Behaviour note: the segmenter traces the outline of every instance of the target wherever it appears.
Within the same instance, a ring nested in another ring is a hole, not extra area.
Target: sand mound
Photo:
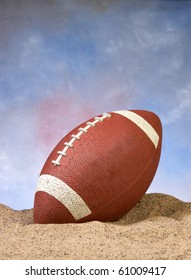
[[[183,202],[171,196],[162,194],[146,194],[140,202],[127,214],[123,218],[116,222],[109,223],[91,222],[80,224],[65,224],[57,225],[53,224],[45,225],[41,225],[33,224],[33,209],[16,211],[4,205],[0,204],[0,259],[191,259],[191,203]]]

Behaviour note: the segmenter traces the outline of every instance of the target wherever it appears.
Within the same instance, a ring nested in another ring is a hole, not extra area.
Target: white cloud
[[[20,66],[23,68],[28,67],[28,64],[30,64],[34,62],[41,54],[43,50],[43,44],[41,36],[38,34],[31,34],[31,35],[27,37],[27,39],[23,42],[22,47],[21,53]]]
[[[167,125],[173,123],[182,117],[187,111],[191,111],[191,85],[189,85],[181,91],[180,90],[172,101],[174,105],[168,112],[164,117],[163,123]]]
[[[19,179],[19,173],[16,167],[13,163],[11,155],[4,151],[0,151],[0,164],[1,168],[0,177],[1,185],[0,190],[2,191],[6,191],[13,190],[12,181],[16,181],[15,182]]]
[[[132,20],[134,24],[135,28],[135,35],[137,39],[141,46],[146,47],[156,47],[161,48],[173,45],[179,40],[179,36],[178,35],[176,31],[175,33],[175,28],[172,24],[172,23],[166,20],[162,25],[162,29],[160,24],[159,26],[158,24],[158,28],[156,28],[156,24],[154,24],[156,19],[154,13],[142,13],[142,10],[141,12],[134,16]]]

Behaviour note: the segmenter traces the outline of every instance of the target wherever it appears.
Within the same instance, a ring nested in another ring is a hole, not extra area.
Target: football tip
[[[151,140],[155,146],[155,149],[158,145],[158,141],[159,143],[162,139],[162,126],[160,118],[153,112],[145,110],[123,110],[119,111],[115,111],[112,113],[115,113],[119,114],[124,117],[136,124],[138,126],[144,131]]]

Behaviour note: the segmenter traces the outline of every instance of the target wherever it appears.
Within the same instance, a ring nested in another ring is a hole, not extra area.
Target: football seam
[[[54,164],[56,166],[61,166],[60,160],[61,160],[63,156],[66,157],[67,155],[67,153],[66,153],[69,148],[73,148],[74,147],[73,144],[76,139],[78,140],[82,139],[80,138],[83,133],[87,133],[90,127],[95,127],[96,123],[101,122],[106,118],[111,118],[112,116],[111,114],[107,113],[102,113],[102,117],[94,117],[94,121],[93,122],[87,121],[86,123],[86,127],[82,128],[83,127],[78,128],[79,132],[76,134],[72,134],[71,137],[72,138],[69,142],[65,142],[64,145],[64,147],[62,151],[59,151],[57,152],[58,156],[56,160],[52,160],[52,164]]]

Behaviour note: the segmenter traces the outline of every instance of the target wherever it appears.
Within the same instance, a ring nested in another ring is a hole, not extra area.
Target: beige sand
[[[0,259],[191,259],[191,203],[186,203],[168,195],[160,194],[146,194],[138,205],[117,222],[111,223],[91,222],[82,224],[42,225],[33,224],[32,214],[33,210],[28,210],[16,211],[4,205],[0,204]]]

